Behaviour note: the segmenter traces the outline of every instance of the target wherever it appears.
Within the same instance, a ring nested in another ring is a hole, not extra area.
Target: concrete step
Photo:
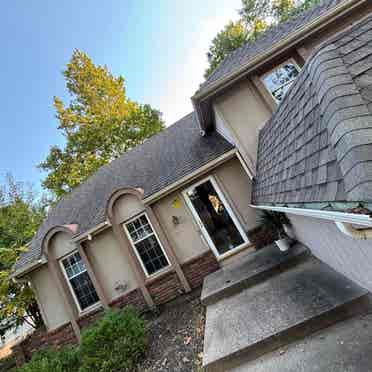
[[[252,361],[245,360],[244,355],[224,364],[224,372],[265,372],[269,371],[282,372],[339,372],[343,371],[352,372],[365,372],[372,371],[372,313],[357,316],[338,323],[317,332],[304,339],[299,340],[262,356]]]
[[[370,307],[367,291],[358,286],[326,265],[313,258],[307,261],[251,287],[244,289],[239,293],[219,301],[207,307],[204,346],[204,353],[203,364],[207,371],[225,371],[225,365],[235,358],[244,356],[246,362],[254,359],[281,346],[306,336],[318,330],[329,326],[341,320],[367,311]]]
[[[206,306],[214,303],[226,297],[230,296],[239,292],[243,289],[255,284],[292,266],[303,260],[309,254],[308,248],[298,243],[286,252],[281,252],[275,244],[266,247],[258,251],[248,254],[237,262],[234,262],[207,276],[204,281],[201,297],[202,304]]]

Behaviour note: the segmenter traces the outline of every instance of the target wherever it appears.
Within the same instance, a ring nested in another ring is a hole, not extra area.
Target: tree
[[[26,322],[35,328],[39,327],[43,324],[40,312],[32,290],[28,282],[15,282],[9,278],[12,268],[21,253],[27,250],[26,245],[32,238],[45,216],[47,203],[44,198],[38,199],[36,194],[28,187],[22,183],[15,182],[12,176],[8,175],[5,184],[0,187],[0,336],[9,328],[20,325]]]
[[[216,35],[212,41],[207,53],[207,57],[209,64],[204,76],[207,78],[217,67],[227,55],[247,42],[252,42],[257,39],[260,35],[270,27],[285,21],[301,12],[306,10],[315,5],[320,0],[242,0],[242,8],[239,10],[240,20],[234,23],[230,21],[226,27]]]
[[[222,31],[220,31],[212,41],[212,43],[207,54],[208,62],[209,60],[209,67],[205,73],[205,77],[209,76],[216,68],[225,57],[229,53],[236,49],[245,43],[247,39],[246,29],[242,21],[236,22],[229,22]]]
[[[46,159],[38,167],[47,172],[47,176],[43,182],[43,186],[58,197],[70,191],[103,165],[118,157],[126,151],[143,142],[147,138],[163,129],[164,124],[161,118],[161,113],[150,106],[137,103],[127,98],[125,90],[124,80],[122,76],[116,77],[111,74],[106,66],[95,65],[89,57],[81,51],[74,50],[72,57],[63,74],[66,81],[66,86],[72,98],[67,107],[60,98],[54,97],[54,105],[59,123],[59,128],[66,140],[66,146],[62,149],[57,146],[52,146]]]

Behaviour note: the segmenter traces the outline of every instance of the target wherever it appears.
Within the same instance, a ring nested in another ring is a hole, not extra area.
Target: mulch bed
[[[189,294],[181,296],[172,302],[161,307],[158,314],[147,314],[146,319],[148,324],[149,346],[145,360],[138,367],[137,371],[146,372],[164,371],[181,372],[197,372],[202,371],[203,344],[205,317],[205,310],[200,301],[200,291],[194,291]]]

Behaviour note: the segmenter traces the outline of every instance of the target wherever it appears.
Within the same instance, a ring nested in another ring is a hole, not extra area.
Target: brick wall
[[[30,359],[33,352],[48,347],[58,347],[70,344],[77,344],[77,340],[74,334],[71,324],[67,324],[49,332],[44,329],[38,330],[31,334],[24,340],[12,348],[16,358],[17,366],[21,365],[26,361]],[[169,272],[154,279],[146,285],[156,305],[163,304],[175,298],[183,292],[182,286],[175,272]],[[205,276],[219,268],[218,262],[212,252],[209,251],[204,254],[183,264],[182,268],[189,283],[192,288],[196,288],[201,285]],[[140,290],[138,288],[127,293],[111,302],[110,306],[114,308],[122,308],[126,305],[133,305],[139,312],[143,312],[148,308]],[[78,323],[81,328],[84,328],[91,324],[101,316],[103,312],[102,307],[79,318]]]
[[[176,273],[175,272],[171,272],[161,276],[148,284],[146,286],[150,294],[154,301],[155,305],[159,305],[167,302],[175,298],[183,292],[183,289]]]
[[[191,287],[192,288],[196,288],[202,285],[204,277],[211,273],[215,271],[220,267],[214,255],[210,250],[208,252],[187,262],[182,265],[182,269]]]
[[[78,342],[72,327],[70,323],[48,332],[44,329],[45,328],[37,330],[28,336],[22,341],[13,347],[12,349],[15,356],[17,366],[23,365],[22,364],[31,358],[33,352],[49,347],[59,347],[76,344]]]

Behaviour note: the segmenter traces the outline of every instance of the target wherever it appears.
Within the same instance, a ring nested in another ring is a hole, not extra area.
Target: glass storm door
[[[224,254],[237,248],[248,242],[248,240],[243,230],[213,178],[209,178],[192,186],[184,192],[185,199],[193,214],[203,234],[209,245],[218,258]]]

